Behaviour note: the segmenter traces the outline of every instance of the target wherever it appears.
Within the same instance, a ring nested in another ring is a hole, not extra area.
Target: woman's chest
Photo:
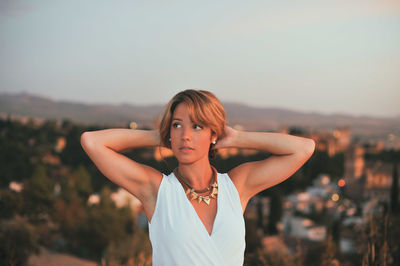
[[[212,199],[208,205],[204,202],[195,200],[190,201],[190,205],[191,204],[194,211],[198,217],[208,234],[211,235],[213,230],[214,225],[218,210],[218,206],[217,201],[216,199]]]

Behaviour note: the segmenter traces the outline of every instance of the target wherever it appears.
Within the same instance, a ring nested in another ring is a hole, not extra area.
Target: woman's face
[[[194,124],[190,119],[188,109],[186,104],[180,102],[175,109],[173,115],[170,129],[171,145],[172,150],[179,163],[190,164],[188,163],[193,163],[202,159],[208,159],[209,147],[214,137],[209,127],[204,127]]]

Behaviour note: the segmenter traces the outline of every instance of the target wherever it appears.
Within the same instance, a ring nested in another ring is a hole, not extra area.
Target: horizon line
[[[400,118],[400,113],[391,115],[365,114],[357,114],[347,113],[343,111],[326,112],[318,110],[307,110],[293,109],[288,107],[266,106],[262,106],[255,104],[246,103],[242,103],[237,101],[230,101],[220,100],[224,104],[235,104],[255,109],[273,109],[293,112],[307,114],[312,114],[328,116],[349,116],[361,118],[367,118],[390,119],[396,119]],[[0,91],[0,95],[7,95],[14,96],[25,95],[44,99],[58,103],[68,103],[88,105],[94,106],[95,105],[107,105],[118,106],[127,105],[144,107],[151,106],[165,106],[167,103],[156,102],[150,103],[119,102],[97,102],[81,101],[74,99],[56,98],[46,95],[41,94],[34,92],[21,91],[17,92],[4,91]]]

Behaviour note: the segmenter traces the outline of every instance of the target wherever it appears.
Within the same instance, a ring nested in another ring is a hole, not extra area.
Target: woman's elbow
[[[85,131],[87,132],[82,133],[80,138],[80,142],[83,149],[86,151],[91,148],[93,148],[94,144],[94,140],[93,133],[89,131]]]
[[[316,145],[314,140],[309,138],[306,138],[305,141],[304,153],[309,157],[311,157],[315,150],[315,147]]]

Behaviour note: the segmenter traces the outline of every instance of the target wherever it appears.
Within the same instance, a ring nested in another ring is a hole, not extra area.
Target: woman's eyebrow
[[[172,118],[172,120],[184,121],[181,119],[181,118]]]

